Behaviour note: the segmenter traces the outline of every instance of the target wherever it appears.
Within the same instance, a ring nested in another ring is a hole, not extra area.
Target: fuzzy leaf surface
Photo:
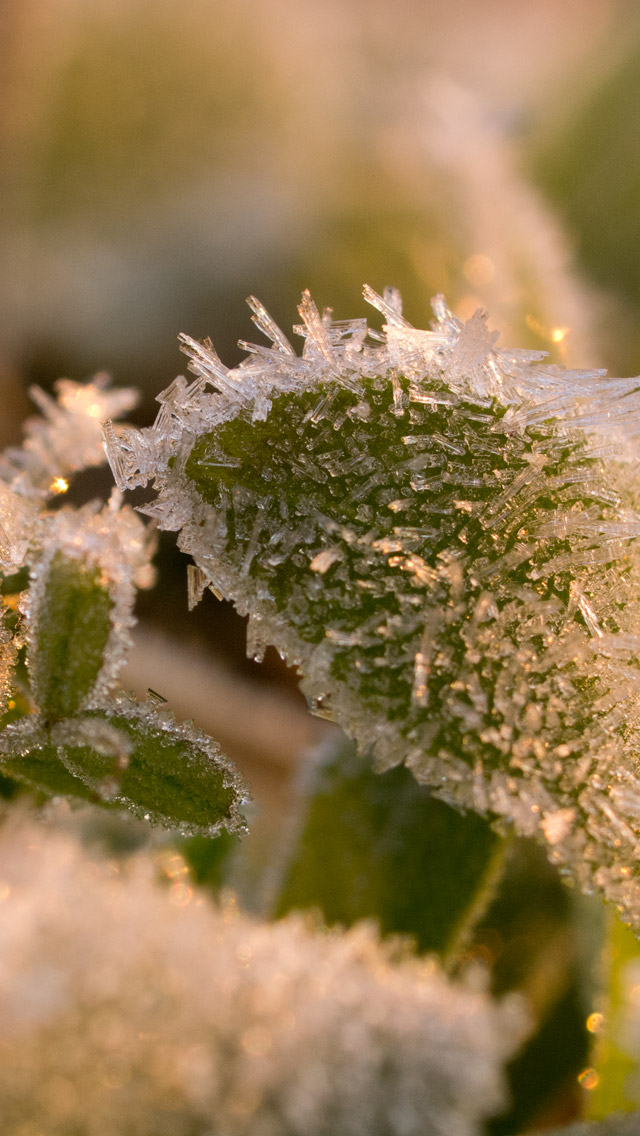
[[[40,582],[36,616],[28,657],[32,686],[39,709],[47,720],[54,721],[73,716],[95,687],[103,662],[112,627],[111,616],[113,602],[108,589],[102,582],[98,568],[56,552],[50,562],[44,579]]]

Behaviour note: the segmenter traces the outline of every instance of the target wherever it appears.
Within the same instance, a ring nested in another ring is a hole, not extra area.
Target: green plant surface
[[[333,322],[329,311],[321,316],[307,292],[299,305],[306,342],[301,359],[256,299],[250,301],[256,322],[275,346],[251,348],[247,363],[227,372],[209,342],[181,338],[197,380],[190,386],[181,378],[158,398],[163,407],[149,431],[106,429],[108,452],[121,489],[154,481],[160,496],[143,508],[163,527],[180,529],[179,545],[194,557],[191,602],[208,584],[249,616],[248,651],[258,657],[270,641],[299,669],[312,708],[334,718],[362,748],[372,750],[377,771],[403,763],[444,802],[498,817],[504,828],[539,837],[553,863],[567,865],[584,889],[599,888],[640,922],[637,856],[637,716],[640,676],[635,646],[640,635],[639,480],[623,430],[634,430],[639,392],[630,380],[605,380],[600,372],[560,372],[522,352],[498,351],[481,312],[462,325],[437,299],[432,332],[417,331],[404,321],[394,292],[385,299],[365,288],[365,295],[388,319],[383,334],[368,331],[365,321]]]
[[[58,747],[49,743],[32,749],[18,757],[0,754],[0,767],[4,775],[50,797],[61,796],[102,803],[97,793],[80,779],[70,772],[60,759]]]
[[[70,772],[97,793],[125,804],[137,814],[156,823],[163,823],[190,831],[211,831],[222,823],[231,821],[237,804],[238,793],[226,770],[214,759],[215,748],[211,742],[205,749],[159,723],[155,725],[143,720],[137,722],[116,713],[101,715],[91,713],[89,721],[103,720],[123,734],[131,749],[124,749],[124,757],[101,753],[97,747],[68,745],[59,747],[61,759]]]
[[[376,918],[383,934],[406,934],[413,938],[419,951],[437,951],[449,964],[455,962],[491,898],[500,875],[505,842],[492,831],[487,821],[474,814],[463,815],[436,799],[403,766],[377,775],[368,757],[358,756],[353,746],[345,743],[333,757],[320,763],[312,776],[306,771],[301,824],[282,875],[274,914],[279,918],[292,909],[319,908],[326,923],[350,926],[363,918]]]
[[[624,1044],[625,1018],[628,1012],[629,992],[625,983],[625,968],[640,957],[638,941],[632,931],[622,923],[615,913],[610,912],[608,923],[608,931],[604,955],[606,974],[606,987],[602,996],[602,1022],[597,1031],[592,1062],[597,1078],[595,1088],[588,1094],[587,1115],[594,1120],[602,1120],[614,1112],[629,1112],[637,1103],[637,1093],[633,1091],[632,1080],[637,1064]]]
[[[39,708],[45,719],[55,721],[72,717],[94,689],[101,669],[112,628],[111,617],[113,602],[108,589],[102,581],[100,569],[56,551],[53,556],[39,585],[42,592],[37,619],[28,651],[28,664],[32,689]]]
[[[543,1132],[532,1134],[532,1136],[637,1136],[640,1131],[640,1112],[634,1112],[633,1114],[619,1115],[613,1116],[601,1122],[595,1123],[583,1123],[573,1124],[561,1128],[547,1129]]]

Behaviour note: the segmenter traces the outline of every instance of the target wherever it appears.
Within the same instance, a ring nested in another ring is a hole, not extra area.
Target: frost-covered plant
[[[478,810],[543,839],[552,861],[571,873],[586,890],[601,889],[636,927],[640,926],[637,851],[640,828],[640,781],[637,762],[640,634],[639,475],[635,443],[639,397],[638,380],[607,379],[603,372],[572,372],[543,363],[541,354],[497,349],[481,312],[462,325],[438,299],[432,331],[417,331],[402,317],[399,296],[364,291],[386,320],[382,333],[369,330],[364,320],[336,322],[305,294],[300,309],[305,346],[300,358],[259,302],[252,300],[253,317],[272,345],[248,348],[248,358],[232,371],[223,366],[210,343],[181,338],[196,381],[179,378],[160,397],[161,411],[150,429],[106,426],[107,448],[121,490],[154,482],[158,498],[143,509],[162,527],[180,531],[179,543],[197,562],[189,575],[192,604],[207,585],[249,615],[249,651],[257,656],[273,642],[303,673],[303,687],[314,707],[334,717],[384,769],[403,762],[444,801]]]
[[[419,960],[380,944],[373,927],[364,925],[344,934],[314,932],[299,915],[275,924],[260,924],[241,914],[231,895],[217,908],[198,900],[184,882],[167,892],[151,880],[148,861],[96,864],[67,836],[15,820],[0,832],[0,974],[0,1108],[3,1134],[17,1136],[33,1130],[55,1136],[83,1130],[105,1136],[183,1136],[207,1132],[239,1136],[479,1136],[483,1120],[505,1103],[503,1066],[522,1039],[527,1021],[519,998],[495,1003],[472,981],[452,983],[433,959]]]
[[[243,791],[239,779],[212,742],[194,728],[178,725],[152,703],[137,702],[116,689],[130,639],[136,589],[152,584],[153,533],[115,491],[105,506],[96,501],[80,507],[51,508],[52,500],[67,492],[72,474],[104,461],[100,421],[110,414],[121,414],[135,403],[134,391],[110,391],[103,376],[84,386],[67,381],[59,382],[57,402],[35,388],[33,395],[44,414],[27,422],[24,445],[0,457],[0,564],[4,593],[15,596],[14,612],[5,608],[0,643],[0,685],[4,728],[0,732],[0,766],[5,773],[50,794],[62,794],[123,805],[148,819],[182,826],[184,830],[214,832],[222,825],[233,828],[241,824],[239,808]]]
[[[25,444],[0,460],[2,590],[8,603],[0,642],[5,713],[0,732],[0,770],[50,795],[80,797],[111,808],[120,805],[180,833],[238,831],[245,789],[214,743],[150,701],[138,702],[117,687],[129,640],[135,589],[151,583],[152,532],[121,499],[121,492],[154,481],[158,498],[142,508],[159,526],[174,529],[195,562],[187,571],[190,607],[210,588],[249,615],[249,653],[258,657],[270,642],[299,667],[312,708],[344,725],[364,756],[342,751],[306,776],[307,802],[297,822],[297,853],[278,850],[280,876],[272,912],[319,903],[329,924],[375,915],[383,932],[407,932],[455,968],[495,886],[502,842],[481,817],[461,815],[441,802],[489,817],[496,831],[536,836],[561,871],[611,899],[636,930],[640,924],[636,847],[640,833],[640,783],[636,755],[640,632],[638,536],[637,382],[551,367],[535,352],[498,350],[482,313],[463,324],[437,299],[432,331],[417,331],[403,318],[398,294],[365,292],[386,319],[381,333],[359,320],[337,323],[305,294],[300,309],[305,347],[300,357],[258,301],[251,300],[255,321],[272,342],[229,371],[209,343],[181,337],[196,381],[179,378],[162,394],[155,426],[145,430],[108,420],[103,431],[118,486],[107,505],[59,506],[74,473],[101,460],[99,422],[127,410],[132,394],[109,392],[102,378],[85,388],[61,383],[57,402],[37,394],[43,416],[27,424]],[[271,1081],[231,1111],[225,1132],[256,1132],[472,1132],[497,1102],[490,1068],[475,1113],[465,1113],[466,1086],[455,1082],[451,1115],[433,1112],[434,1096],[408,1086],[421,1077],[405,1054],[396,1073],[402,1104],[391,1111],[370,1087],[395,1082],[380,1035],[385,1000],[376,987],[348,1008],[358,1026],[346,1034],[294,1043],[282,1087],[286,1106]],[[215,1033],[205,997],[197,1010],[220,1073],[207,1057],[205,1088],[179,1013],[160,997],[158,1017],[178,1020],[166,1043],[184,1077],[178,1085],[155,1047],[131,1046],[124,1082],[162,1132],[162,1112],[171,1114],[171,1132],[200,1132],[209,1108],[225,1115],[238,1044],[229,1033]],[[52,1132],[68,1130],[85,1066],[76,1073],[53,1068]],[[434,1029],[444,1052],[434,1078],[464,1062],[464,1047],[436,1014]],[[327,1111],[325,1088],[344,1064],[345,1098],[341,1117]],[[288,960],[301,925],[287,920],[280,932],[267,925],[255,933],[284,943]],[[371,943],[360,930],[344,939],[318,939],[311,969],[322,974],[327,943]],[[332,1023],[344,1007],[336,975],[322,989]],[[33,1068],[59,1050],[47,1027],[34,1043]],[[262,1005],[276,978],[263,968],[250,1002]],[[17,1067],[7,1074],[7,1100],[22,1108]],[[240,949],[226,932],[218,941],[221,958]],[[365,1084],[370,1095],[367,1128],[358,1127]],[[369,1060],[368,1026],[376,1030],[376,1065]],[[401,1034],[431,1053],[405,1020]],[[304,1003],[305,1030],[318,1019],[313,1005]],[[120,1117],[129,1089],[122,1086],[113,1117]],[[331,857],[339,872],[320,878]],[[77,885],[62,873],[67,896]],[[135,936],[122,923],[116,937]],[[104,954],[123,953],[113,940]]]

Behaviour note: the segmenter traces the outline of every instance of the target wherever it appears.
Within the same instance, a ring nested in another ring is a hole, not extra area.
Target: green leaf
[[[100,570],[80,560],[70,558],[58,551],[53,556],[44,571],[42,578],[36,578],[30,621],[30,636],[28,650],[28,664],[34,696],[43,717],[50,722],[72,717],[93,692],[101,669],[112,628],[111,617],[113,602],[108,589],[101,580]]]
[[[126,701],[121,697],[113,711],[93,711],[83,718],[61,722],[53,731],[61,760],[72,775],[105,800],[116,802],[149,821],[189,833],[215,834],[220,828],[241,829],[243,825],[240,808],[247,793],[238,775],[211,740],[188,725],[178,725],[168,712],[156,712],[153,707]]]
[[[195,835],[182,840],[177,846],[178,850],[188,864],[193,879],[199,886],[208,888],[217,893],[228,883],[230,863],[238,848],[238,836],[222,830],[217,836]]]
[[[493,894],[503,859],[504,841],[492,831],[487,821],[473,813],[462,814],[434,798],[403,766],[376,775],[369,758],[358,756],[353,745],[346,741],[333,755],[318,764],[307,787],[301,831],[284,872],[274,914],[281,916],[291,909],[318,907],[328,924],[350,925],[369,916],[378,919],[383,934],[400,933],[413,936],[420,951],[437,951],[453,962]]]
[[[598,1076],[596,1087],[589,1095],[587,1115],[594,1119],[603,1119],[616,1110],[628,1111],[638,1099],[637,1088],[634,1094],[632,1078],[637,1063],[620,1044],[625,1032],[625,1017],[628,1012],[628,990],[625,983],[625,970],[632,961],[638,962],[640,958],[639,944],[633,932],[621,922],[614,912],[609,912],[608,939],[605,955],[607,966],[607,988],[599,1007],[604,1011],[602,1023],[596,1034],[596,1042],[591,1060]]]
[[[167,711],[157,712],[153,707],[118,696],[111,711],[93,711],[82,717],[60,721],[51,727],[37,714],[7,727],[0,736],[0,770],[49,794],[82,797],[108,806],[121,805],[151,823],[177,829],[186,834],[216,835],[220,829],[242,833],[244,824],[241,808],[247,796],[246,786],[213,741],[187,724],[178,725]]]
[[[599,889],[640,925],[640,870],[636,853],[640,792],[637,768],[640,680],[636,646],[640,633],[639,474],[626,455],[622,432],[637,413],[634,382],[534,365],[526,354],[497,350],[481,312],[462,325],[438,300],[433,332],[414,330],[400,316],[398,296],[366,292],[388,321],[377,345],[366,342],[364,322],[334,323],[305,293],[300,307],[306,346],[300,359],[257,301],[250,301],[256,321],[274,342],[227,375],[209,344],[182,339],[197,383],[171,389],[171,430],[161,418],[150,430],[110,438],[111,458],[122,488],[153,481],[160,496],[146,508],[162,527],[180,528],[180,547],[195,558],[191,601],[208,585],[249,615],[249,653],[272,643],[302,672],[305,694],[387,769],[404,762],[442,801],[488,814],[540,840],[552,862],[565,866],[585,890]]]
[[[27,730],[8,726],[0,737],[3,751],[0,755],[0,768],[3,774],[49,796],[62,796],[94,801],[98,799],[96,793],[70,772],[60,760],[58,748],[49,741],[47,729],[36,730],[33,716],[26,720]]]

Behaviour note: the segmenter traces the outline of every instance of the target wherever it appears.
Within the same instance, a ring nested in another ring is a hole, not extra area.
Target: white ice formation
[[[110,389],[107,374],[99,374],[90,382],[82,384],[64,378],[55,384],[56,399],[34,385],[29,392],[42,414],[29,418],[25,424],[25,437],[21,446],[8,449],[0,457],[0,477],[15,490],[25,496],[58,494],[65,491],[67,478],[75,472],[104,462],[101,425],[105,419],[124,415],[134,407],[138,399],[137,392],[130,388]]]
[[[274,924],[259,924],[240,914],[231,895],[216,909],[196,894],[182,875],[168,889],[153,882],[151,862],[118,863],[89,860],[69,838],[13,819],[0,834],[0,1108],[4,1136],[36,1132],[49,1136],[85,1131],[98,1136],[181,1136],[212,1131],[230,1136],[372,1136],[480,1136],[484,1119],[505,1104],[504,1067],[526,1032],[520,1000],[496,1002],[475,985],[450,982],[433,959],[395,958],[380,944],[372,927],[362,925],[345,934],[313,932],[299,916]]]
[[[122,490],[154,481],[158,497],[145,509],[163,528],[179,529],[181,547],[193,556],[198,570],[191,578],[193,603],[206,583],[250,615],[249,649],[257,655],[269,641],[300,667],[309,699],[321,703],[362,746],[372,746],[381,768],[404,761],[444,800],[499,817],[545,842],[550,858],[588,890],[599,889],[640,928],[640,667],[640,480],[636,447],[640,423],[640,381],[550,366],[539,353],[498,349],[481,312],[463,325],[438,298],[432,331],[415,330],[403,317],[397,293],[365,293],[386,319],[382,333],[368,330],[364,320],[336,322],[305,294],[300,309],[304,349],[301,358],[258,301],[250,300],[254,320],[272,344],[247,347],[248,357],[236,369],[225,368],[210,343],[181,338],[196,381],[179,378],[159,397],[161,408],[153,428],[107,427],[106,442],[115,477]]]

